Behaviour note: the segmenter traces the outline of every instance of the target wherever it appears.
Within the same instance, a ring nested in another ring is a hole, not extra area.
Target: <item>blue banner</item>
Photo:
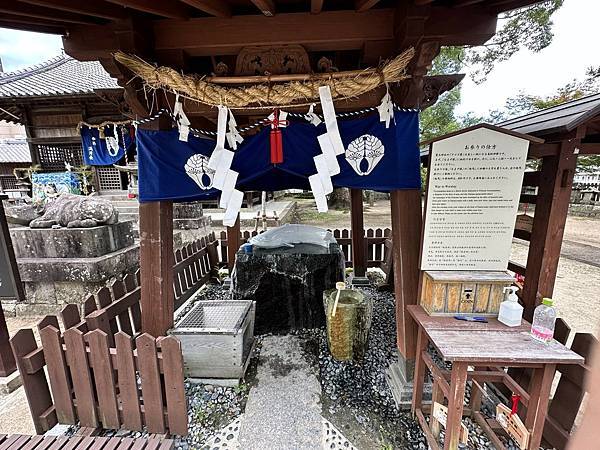
[[[128,127],[120,126],[116,126],[116,137],[113,125],[104,126],[102,136],[98,128],[92,128],[82,125],[80,129],[84,163],[88,165],[97,166],[103,166],[112,165],[116,163],[124,157],[127,150],[132,145],[133,141],[130,135]]]
[[[334,187],[349,187],[387,192],[398,189],[420,189],[420,179],[418,113],[411,111],[395,111],[394,120],[387,129],[377,113],[358,119],[337,121],[340,133],[346,152],[336,157],[340,166],[340,174],[330,177]],[[180,141],[178,130],[164,131],[154,131],[137,129],[137,141],[140,201],[174,200],[183,201],[218,197],[220,192],[212,187],[214,172],[207,167],[208,160],[215,147],[215,140],[189,135],[188,142]],[[316,137],[327,132],[323,124],[316,127],[303,121],[291,121],[287,127],[281,128],[283,147],[283,163],[272,164],[270,158],[270,127],[266,127],[256,135],[245,139],[235,152],[231,169],[239,173],[236,189],[243,191],[272,191],[290,189],[310,189],[308,177],[316,173],[313,157],[322,153]]]

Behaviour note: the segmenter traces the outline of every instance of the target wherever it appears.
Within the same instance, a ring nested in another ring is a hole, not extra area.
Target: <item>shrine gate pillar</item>
[[[421,191],[416,189],[409,190],[396,190],[391,192],[392,241],[393,245],[392,256],[393,260],[394,290],[396,306],[397,345],[401,356],[412,366],[415,357],[416,335],[416,325],[405,308],[409,305],[417,304],[419,277],[419,259],[421,242],[422,214]],[[412,378],[412,368],[407,371],[408,378]]]
[[[354,277],[365,277],[366,275],[367,261],[364,226],[363,209],[363,191],[360,189],[350,189],[351,203],[351,228],[352,250],[352,260]]]
[[[228,266],[230,273],[230,275],[235,263],[236,253],[241,245],[240,234],[240,214],[239,212],[236,221],[234,225],[230,227],[227,227],[227,256]]]
[[[171,201],[141,202],[139,206],[141,286],[142,331],[150,334],[156,337],[165,335],[167,330],[173,327],[174,312],[173,269],[174,262],[173,245],[173,205]]]

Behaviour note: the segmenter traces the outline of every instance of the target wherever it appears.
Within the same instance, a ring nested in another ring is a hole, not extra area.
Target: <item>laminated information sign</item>
[[[427,191],[427,201],[421,270],[506,270],[508,263],[529,144],[529,140],[491,129],[481,127],[434,142],[431,147]]]

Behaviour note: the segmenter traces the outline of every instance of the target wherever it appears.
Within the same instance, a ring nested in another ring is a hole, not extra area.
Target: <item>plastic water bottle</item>
[[[546,343],[550,342],[553,338],[556,318],[556,311],[553,305],[553,300],[549,298],[544,298],[541,304],[535,309],[531,331],[532,336],[537,340]]]

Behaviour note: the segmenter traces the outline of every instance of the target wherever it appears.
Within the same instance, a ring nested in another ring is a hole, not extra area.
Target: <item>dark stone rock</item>
[[[68,228],[46,229],[32,229],[27,227],[11,228],[10,232],[16,257],[21,258],[92,258],[102,256],[130,246],[134,244],[133,222],[128,221],[110,225],[103,225],[98,227],[77,229]]]
[[[300,244],[291,249],[256,250],[253,254],[247,254],[242,251],[237,252],[232,290],[234,299],[248,299],[256,301],[256,311],[255,334],[261,334],[269,332],[282,333],[295,329],[320,327],[325,325],[325,315],[323,305],[323,291],[334,288],[336,282],[344,279],[345,262],[343,253],[338,245],[332,244],[329,250],[311,244]]]
[[[61,195],[54,200],[46,204],[44,211],[42,216],[31,221],[29,225],[32,228],[50,228],[54,225],[58,225],[70,228],[83,228],[94,227],[105,224],[114,224],[118,222],[118,212],[113,204],[109,201],[93,196],[85,196],[65,193]]]

